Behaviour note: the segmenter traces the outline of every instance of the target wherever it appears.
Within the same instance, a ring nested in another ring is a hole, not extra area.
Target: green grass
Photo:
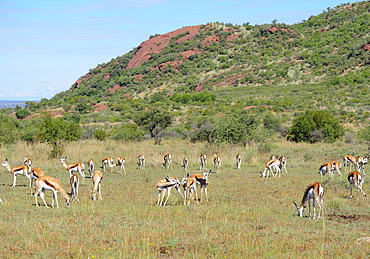
[[[80,187],[79,202],[74,202],[68,209],[59,194],[59,208],[35,207],[35,199],[28,187],[28,178],[18,176],[16,188],[11,188],[12,177],[3,167],[0,196],[4,202],[0,206],[0,234],[2,238],[1,258],[214,258],[296,258],[300,257],[315,258],[361,258],[370,256],[368,239],[370,232],[369,200],[356,190],[352,200],[348,199],[349,191],[345,172],[341,178],[320,177],[317,171],[322,162],[342,157],[347,149],[361,155],[368,149],[365,145],[348,146],[342,143],[313,145],[282,142],[274,143],[274,150],[267,154],[257,153],[258,146],[216,148],[201,144],[166,140],[163,144],[154,146],[152,141],[137,143],[124,143],[88,141],[82,141],[66,147],[67,163],[83,161],[93,158],[96,162],[109,155],[115,158],[122,155],[126,158],[126,174],[119,175],[117,166],[112,173],[105,173],[102,184],[103,201],[92,201],[90,195],[91,179],[86,178]],[[156,181],[168,175],[182,177],[181,161],[184,155],[189,157],[189,172],[199,172],[198,155],[203,152],[208,153],[208,168],[213,164],[209,161],[214,150],[222,159],[221,173],[209,175],[209,202],[198,205],[183,206],[181,197],[173,190],[167,207],[156,207],[157,196]],[[50,175],[59,179],[69,193],[68,173],[61,165],[59,159],[47,160],[47,146],[41,144],[32,146],[20,143],[9,148],[0,148],[1,154],[9,159],[11,166],[21,164],[24,157],[32,158],[34,166],[42,168]],[[292,201],[300,202],[305,186],[317,180],[326,186],[324,220],[317,220],[297,217]],[[260,178],[259,172],[268,158],[273,153],[279,155],[285,154],[288,158],[287,165],[288,173],[279,178]],[[165,171],[161,166],[164,153],[172,153],[174,163],[171,169]],[[136,169],[136,156],[141,153],[145,154],[148,166],[143,170]],[[243,153],[242,170],[234,169],[235,153]],[[51,205],[51,192],[46,192],[46,201]],[[368,193],[368,185],[365,181],[363,188]]]

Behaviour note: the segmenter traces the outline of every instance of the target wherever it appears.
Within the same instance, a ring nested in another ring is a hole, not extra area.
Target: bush
[[[344,130],[338,119],[333,115],[327,111],[323,110],[309,110],[304,113],[299,115],[293,120],[293,126],[289,129],[287,139],[291,141],[300,142],[306,142],[313,143],[323,141],[331,143],[344,135]]]
[[[140,130],[137,124],[131,123],[126,123],[128,124],[123,124],[119,126],[112,129],[111,136],[112,139],[126,141],[138,141],[143,139],[145,134],[144,131]]]
[[[93,133],[93,137],[100,141],[102,141],[106,139],[108,135],[106,131],[101,129],[97,130],[96,129]]]

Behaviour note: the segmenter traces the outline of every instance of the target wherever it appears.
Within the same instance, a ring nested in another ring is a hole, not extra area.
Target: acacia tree
[[[164,130],[172,124],[173,116],[172,114],[167,111],[162,110],[158,108],[152,108],[142,113],[134,119],[135,122],[145,130],[149,132],[151,137],[155,139],[155,144],[160,144],[163,136]]]
[[[78,140],[82,134],[82,130],[79,124],[72,121],[66,121],[62,118],[58,118],[54,119],[49,114],[41,119],[40,126],[39,124],[40,132],[38,135],[38,141],[43,142],[50,144],[52,148],[49,154],[50,158],[54,158],[63,153],[65,147],[69,142]]]

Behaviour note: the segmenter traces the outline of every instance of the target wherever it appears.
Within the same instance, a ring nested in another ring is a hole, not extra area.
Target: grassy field
[[[67,163],[85,162],[92,157],[96,162],[107,156],[126,158],[126,174],[118,174],[118,168],[104,174],[102,185],[103,201],[92,201],[90,194],[92,183],[90,178],[83,179],[79,195],[80,200],[67,207],[59,194],[59,208],[36,207],[32,189],[28,188],[28,178],[18,176],[16,188],[11,188],[12,176],[2,167],[2,175],[0,196],[4,202],[0,206],[1,235],[2,243],[1,250],[2,258],[239,258],[370,258],[370,201],[356,190],[353,199],[349,199],[349,186],[344,169],[341,179],[338,175],[322,177],[316,172],[323,161],[340,160],[345,154],[364,155],[367,151],[367,146],[358,144],[352,145],[342,143],[328,144],[295,144],[281,141],[262,148],[256,145],[244,147],[217,147],[204,144],[165,140],[161,146],[153,145],[153,141],[134,143],[83,141],[71,144],[66,149]],[[183,174],[181,163],[183,156],[189,156],[189,173],[199,172],[199,153],[208,153],[208,168],[211,168],[210,158],[215,151],[223,159],[220,173],[210,175],[208,191],[210,202],[183,206],[181,196],[173,190],[167,207],[155,207],[158,193],[155,187],[156,181],[168,175],[181,178]],[[11,166],[22,164],[24,157],[32,158],[33,166],[43,168],[48,175],[58,178],[69,193],[69,175],[58,159],[47,160],[48,147],[41,144],[29,146],[21,142],[13,146],[0,148],[1,160],[8,158]],[[292,201],[300,202],[306,186],[317,180],[326,188],[324,199],[325,208],[323,221],[298,217]],[[261,178],[259,173],[271,154],[286,155],[288,173],[279,178]],[[161,169],[164,153],[172,153],[174,164],[169,170]],[[146,155],[146,169],[136,170],[136,156],[141,153]],[[235,155],[240,152],[243,156],[242,169],[235,169]],[[51,205],[51,192],[46,192],[46,201]],[[370,192],[366,180],[363,188],[365,192]]]

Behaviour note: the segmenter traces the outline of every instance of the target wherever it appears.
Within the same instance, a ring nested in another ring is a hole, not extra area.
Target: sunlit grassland
[[[283,142],[270,143],[269,150],[256,145],[246,146],[215,146],[178,141],[165,140],[162,145],[153,145],[152,141],[136,143],[124,143],[109,141],[82,141],[68,145],[64,156],[68,156],[67,163],[84,162],[91,158],[95,160],[99,169],[101,158],[125,156],[127,174],[118,174],[118,166],[105,173],[102,184],[103,201],[92,201],[90,197],[91,179],[86,177],[80,187],[80,202],[74,202],[68,209],[59,194],[59,208],[35,207],[35,199],[25,177],[19,175],[16,188],[11,188],[12,176],[1,167],[0,197],[4,200],[0,207],[2,247],[2,258],[188,258],[295,258],[299,257],[318,258],[361,258],[370,256],[369,200],[355,190],[353,200],[349,200],[349,186],[343,169],[343,177],[322,177],[316,172],[323,161],[340,160],[344,154],[364,155],[368,148],[364,145],[350,145],[340,142],[333,144],[298,144]],[[173,190],[168,205],[164,207],[155,206],[157,199],[156,181],[168,175],[181,178],[184,173],[181,167],[182,156],[188,156],[190,162],[188,173],[199,172],[199,153],[208,154],[208,168],[212,168],[211,158],[214,151],[223,159],[220,173],[212,173],[209,178],[209,202],[198,205],[183,206],[181,196]],[[59,159],[47,159],[48,146],[40,144],[32,146],[20,143],[10,147],[1,147],[0,152],[2,161],[7,157],[12,166],[21,164],[25,156],[33,159],[33,166],[42,168],[50,175],[59,179],[67,191],[70,191],[68,173],[62,166]],[[317,180],[326,186],[324,220],[317,220],[297,217],[292,201],[300,202],[305,186]],[[259,173],[271,154],[288,156],[288,173],[279,178],[261,178]],[[174,163],[170,169],[164,170],[161,165],[164,153],[172,153]],[[144,170],[136,169],[137,155],[141,153],[145,154],[147,162]],[[243,153],[242,170],[235,169],[235,154]],[[51,205],[51,193],[46,191],[46,201]],[[370,192],[366,180],[363,188],[365,192]]]

